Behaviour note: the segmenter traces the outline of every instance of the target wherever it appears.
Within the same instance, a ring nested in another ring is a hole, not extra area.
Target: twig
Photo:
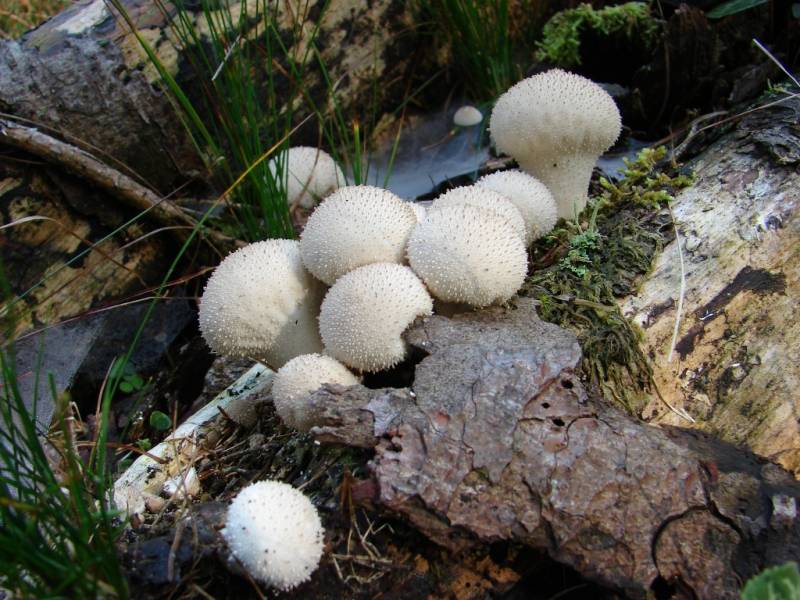
[[[672,219],[676,240],[677,249],[679,258],[680,272],[680,287],[673,334],[668,355],[667,362],[671,362],[676,345],[682,316],[684,299],[686,288],[686,280],[684,259],[682,250],[681,239],[673,211],[671,205],[667,203],[668,209]]]
[[[113,168],[100,161],[88,152],[52,137],[33,128],[2,118],[0,122],[0,142],[32,154],[50,162],[55,163],[80,176],[117,198],[133,209],[146,213],[154,220],[164,225],[174,225],[176,221],[187,225],[193,229],[198,227],[198,222],[172,203]],[[213,231],[206,231],[205,235],[215,244],[225,249],[230,250],[239,245],[238,241]],[[170,229],[184,242],[189,234],[186,229]]]

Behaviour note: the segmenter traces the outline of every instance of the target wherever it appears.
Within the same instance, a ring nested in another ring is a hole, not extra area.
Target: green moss
[[[652,369],[640,346],[641,332],[624,317],[617,303],[617,298],[633,293],[642,275],[649,271],[654,256],[673,235],[672,223],[666,205],[676,191],[690,184],[693,178],[682,173],[673,165],[661,166],[666,152],[662,148],[642,150],[636,161],[629,163],[623,179],[618,184],[601,178],[601,193],[591,202],[587,221],[582,224],[566,222],[532,250],[535,256],[543,257],[533,263],[535,270],[524,286],[523,293],[540,300],[540,317],[572,330],[579,336],[584,356],[582,367],[585,378],[600,389],[606,398],[620,403],[631,412],[638,413],[652,382]]]
[[[651,16],[649,3],[629,2],[618,6],[611,6],[598,10],[587,4],[582,4],[573,9],[565,10],[556,14],[545,24],[541,41],[537,42],[537,60],[544,61],[566,68],[574,67],[581,64],[580,51],[581,34],[590,31],[604,38],[623,36],[629,40],[638,40],[648,48],[654,47],[658,38],[659,26],[655,18]]]

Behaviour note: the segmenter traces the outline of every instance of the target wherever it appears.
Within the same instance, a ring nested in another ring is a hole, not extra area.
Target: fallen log
[[[413,387],[403,389],[325,386],[311,396],[317,427],[311,431],[321,441],[375,448],[371,468],[373,479],[361,483],[376,503],[406,519],[436,543],[457,551],[479,542],[514,541],[543,550],[585,576],[638,598],[663,588],[701,598],[737,598],[742,582],[763,568],[800,553],[800,532],[796,508],[800,485],[785,470],[744,450],[694,431],[672,427],[663,429],[644,424],[586,390],[576,371],[582,355],[575,336],[537,318],[533,300],[518,299],[515,306],[447,317],[433,316],[407,332],[409,344],[428,354],[417,366]]]

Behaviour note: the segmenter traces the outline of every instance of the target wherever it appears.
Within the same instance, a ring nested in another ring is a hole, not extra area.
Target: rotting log
[[[733,443],[746,445],[756,453],[771,458],[800,477],[800,317],[800,170],[800,132],[797,125],[800,115],[800,98],[795,98],[749,114],[689,164],[697,174],[695,184],[680,193],[671,204],[679,235],[663,251],[637,293],[623,302],[623,312],[641,326],[644,333],[644,350],[652,360],[656,385],[663,398],[695,419],[693,426]],[[691,424],[665,407],[659,398],[653,398],[643,415],[655,423]],[[677,317],[681,319],[676,337],[674,333]]]
[[[80,0],[18,41],[0,42],[0,112],[11,114],[98,155],[120,170],[120,163],[159,193],[170,192],[189,178],[203,176],[203,166],[170,102],[161,90],[156,72],[126,22],[103,0]],[[381,81],[381,91],[402,98],[417,45],[410,6],[398,0],[337,0],[322,12],[323,0],[300,4],[282,0],[277,3],[278,27],[284,42],[291,40],[297,45],[287,49],[290,54],[300,52],[309,41],[312,28],[306,26],[298,40],[292,33],[297,10],[306,9],[310,20],[319,19],[317,45],[329,71],[330,79],[337,83],[337,96],[345,109],[360,102],[374,81]],[[201,88],[188,60],[157,1],[151,0],[121,0],[142,38],[152,47],[167,70],[184,86],[191,101],[202,106]],[[320,70],[310,70],[304,85],[323,107],[327,91]],[[208,35],[209,26],[198,3],[186,3],[187,15],[201,35]],[[264,32],[257,19],[251,19],[244,40]],[[262,9],[262,0],[245,0],[241,5],[250,14]],[[171,11],[175,4],[164,1],[161,5]],[[233,12],[243,10],[234,2]],[[276,72],[285,72],[285,67],[277,67]]]
[[[764,567],[799,555],[800,539],[796,507],[800,486],[783,468],[697,431],[649,426],[586,391],[576,372],[582,352],[574,335],[537,319],[534,300],[518,299],[515,306],[447,317],[433,316],[412,327],[406,336],[411,345],[428,354],[417,366],[413,387],[398,389],[325,386],[311,397],[317,427],[311,431],[321,441],[375,448],[371,468],[373,479],[360,484],[381,506],[405,518],[431,539],[455,552],[478,542],[513,541],[541,549],[590,578],[639,598],[660,585],[698,598],[737,598],[741,583]]]

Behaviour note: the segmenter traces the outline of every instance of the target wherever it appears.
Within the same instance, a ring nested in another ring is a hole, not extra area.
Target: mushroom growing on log
[[[519,299],[516,308],[496,308],[449,318],[434,316],[411,328],[405,335],[410,344],[430,354],[417,365],[413,389],[324,386],[310,398],[318,425],[311,431],[319,440],[375,448],[371,466],[375,501],[407,519],[431,539],[455,552],[478,542],[513,541],[541,549],[588,577],[638,598],[663,584],[701,598],[737,598],[742,582],[766,566],[784,561],[800,553],[800,536],[796,508],[800,485],[783,469],[748,452],[691,430],[649,427],[586,390],[575,372],[582,354],[574,335],[538,319],[532,299]]]

